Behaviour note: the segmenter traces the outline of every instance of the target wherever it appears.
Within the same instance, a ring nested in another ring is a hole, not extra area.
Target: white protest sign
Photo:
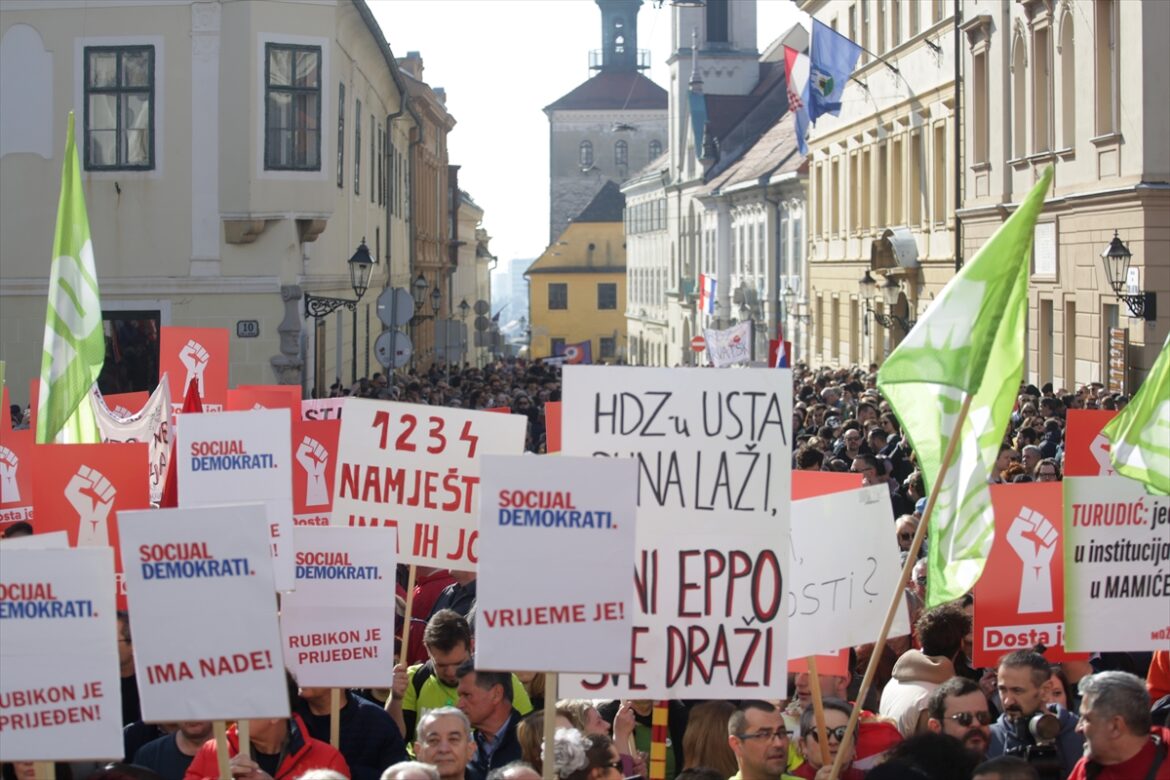
[[[68,532],[64,531],[49,532],[15,537],[8,539],[0,539],[0,547],[7,549],[35,549],[40,550],[69,548]]]
[[[792,401],[790,369],[727,371],[705,369],[566,366],[564,370],[564,454],[600,457],[635,457],[639,464],[637,542],[634,572],[636,601],[629,673],[618,676],[560,677],[565,697],[677,698],[684,689],[693,698],[742,698],[748,690],[753,698],[777,698],[786,695],[787,597]]]
[[[387,668],[394,664],[395,598],[395,552],[380,528],[361,528],[299,526],[294,529],[296,589],[282,598],[281,627],[285,663],[300,685],[311,687],[360,687],[385,685]]]
[[[120,759],[123,753],[119,661],[117,639],[113,548],[107,547],[84,547],[73,549],[12,549],[6,546],[0,550],[0,730],[0,753],[6,761],[59,761]]]
[[[301,401],[301,418],[306,421],[340,419],[346,398],[328,398],[326,399],[306,399]]]
[[[841,648],[868,643],[879,634],[889,604],[898,585],[902,565],[894,529],[888,487],[879,485],[792,502],[791,541],[792,576],[788,581],[789,612],[788,647],[789,657],[836,653]],[[898,609],[888,635],[895,637],[910,634],[909,617],[906,608]]]
[[[275,567],[275,585],[278,590],[291,590],[294,585],[292,546],[293,510],[291,448],[291,415],[287,409],[267,409],[250,411],[184,415],[178,431],[178,445],[176,449],[179,501],[180,508],[256,502],[264,504],[268,520],[271,549]]]
[[[706,329],[704,335],[706,350],[712,364],[717,367],[725,367],[751,361],[752,322],[745,321],[724,330]]]
[[[1064,551],[1065,615],[1064,647],[1072,652],[1166,650],[1170,635],[1170,497],[1148,495],[1141,482],[1120,476],[1098,477],[1066,477],[1063,482],[1065,527]]]
[[[273,568],[264,506],[246,505],[120,512],[121,546],[129,608],[133,618],[135,666],[144,722],[286,717],[289,711],[273,585]]]
[[[346,402],[339,443],[331,522],[335,525],[386,527],[397,528],[400,562],[469,571],[476,569],[476,530],[478,507],[479,457],[489,454],[519,454],[523,451],[527,417],[421,405],[350,398]]]
[[[476,660],[483,668],[565,672],[621,672],[629,670],[634,586],[630,577],[635,555],[636,463],[633,459],[539,458],[520,456],[486,456],[481,465],[479,541],[480,567],[477,579]]]
[[[92,387],[89,399],[100,430],[102,443],[122,443],[145,442],[149,444],[149,475],[150,501],[156,505],[161,501],[170,459],[173,451],[171,416],[171,401],[168,381],[165,374],[141,411],[125,416],[118,416],[109,409],[96,383]]]

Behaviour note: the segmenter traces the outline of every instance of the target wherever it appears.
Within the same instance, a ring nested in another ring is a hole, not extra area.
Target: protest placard
[[[1066,652],[1064,645],[1064,543],[1063,502],[1061,482],[1042,482],[1026,484],[998,484],[990,486],[995,519],[995,536],[983,574],[975,587],[973,664],[977,667],[994,667],[1005,653],[1042,644],[1047,648],[1045,655],[1050,661],[1057,662],[1080,657]]]
[[[447,408],[349,398],[342,421],[334,487],[332,524],[396,528],[400,562],[474,571],[476,564],[476,530],[478,507],[479,458],[488,454],[519,454],[523,451],[527,417]]]
[[[131,392],[103,395],[102,397],[110,413],[116,417],[124,418],[132,416],[143,408],[149,400],[151,394],[146,391],[135,391]]]
[[[171,424],[172,410],[169,388],[167,382],[160,382],[152,395],[143,398],[141,403],[125,414],[116,413],[109,405],[115,396],[103,397],[96,384],[92,387],[89,399],[104,443],[125,443],[146,442],[149,446],[149,460],[148,465],[150,500],[157,505],[161,502],[170,460],[173,454],[173,428]]]
[[[228,330],[221,328],[198,328],[163,326],[161,330],[159,360],[160,381],[165,377],[169,379],[171,396],[175,412],[180,409],[188,387],[192,379],[196,380],[204,412],[222,412],[226,403],[229,378],[230,351]]]
[[[248,411],[256,409],[265,409],[288,408],[295,418],[301,416],[301,390],[299,386],[281,385],[250,385],[227,389],[226,411]]]
[[[118,548],[119,512],[132,509],[146,509],[151,505],[148,481],[148,445],[144,443],[129,444],[41,445],[34,448],[33,458],[34,490],[38,532],[66,531],[71,547],[97,546]],[[115,567],[117,586],[117,607],[124,610],[126,603],[122,560],[115,552]]]
[[[1170,497],[1148,495],[1141,483],[1121,476],[1105,477],[1069,477],[1063,483],[1066,538],[1064,548],[1065,612],[1065,649],[1081,652],[1164,650],[1170,640],[1170,612],[1166,609],[1170,592]]]
[[[123,753],[119,662],[114,594],[113,550],[107,546],[72,549],[13,549],[7,546],[0,548],[0,634],[0,753],[6,761],[60,761],[120,759]]]
[[[23,430],[7,430],[0,434],[0,531],[10,524],[17,522],[32,522],[34,518],[32,472],[32,454],[34,446],[34,428]]]
[[[262,504],[124,512],[121,519],[121,545],[134,633],[135,666],[144,722],[287,717],[289,708],[276,610],[267,516]]]
[[[879,485],[803,499],[792,504],[791,534],[792,574],[788,582],[789,654],[802,656],[833,653],[842,648],[866,643],[878,635],[898,583],[902,564],[893,528],[888,486]],[[898,609],[889,636],[903,636],[910,633],[908,610]]]
[[[1115,473],[1110,457],[1110,443],[1102,433],[1102,429],[1118,412],[1109,410],[1080,410],[1074,409],[1067,412],[1064,444],[1063,469],[1065,476],[1111,476]]]
[[[178,429],[176,448],[179,506],[188,507],[257,502],[264,503],[268,515],[272,555],[275,565],[276,585],[279,590],[291,590],[294,578],[291,545],[293,521],[290,412],[286,409],[187,415]]]
[[[546,427],[546,454],[559,453],[562,448],[562,402],[549,401],[544,404]]]
[[[750,322],[742,322],[724,330],[708,329],[703,330],[707,354],[712,364],[717,367],[724,367],[751,361],[752,337],[752,326]]]
[[[790,370],[724,372],[704,369],[567,366],[564,370],[563,453],[570,455],[636,458],[639,464],[637,546],[634,571],[636,601],[629,674],[560,678],[565,696],[660,698],[677,697],[684,689],[693,698],[741,698],[748,689],[753,697],[772,698],[785,696],[788,604],[787,597],[792,401],[792,383]]]
[[[362,687],[386,685],[387,668],[393,665],[395,621],[395,553],[381,528],[301,527],[294,528],[296,589],[282,598],[281,627],[285,663],[302,687]]]
[[[324,526],[330,524],[335,469],[340,431],[340,420],[334,419],[305,421],[298,418],[292,421],[293,492],[294,524]]]
[[[629,670],[634,587],[630,575],[634,561],[637,463],[631,458],[535,458],[523,456],[485,456],[481,465],[479,533],[480,570],[477,578],[476,663],[488,669],[520,669],[549,672],[621,672]]]
[[[301,419],[306,420],[337,420],[341,419],[345,398],[329,398],[325,399],[310,399],[301,401]]]
[[[31,535],[17,536],[10,538],[0,538],[0,545],[8,549],[65,549],[70,547],[68,535],[65,531],[55,531],[47,533],[35,533]]]

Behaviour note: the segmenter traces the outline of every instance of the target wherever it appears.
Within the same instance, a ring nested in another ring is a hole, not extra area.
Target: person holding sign
[[[376,780],[384,769],[390,765],[407,759],[407,752],[401,733],[391,717],[381,707],[345,689],[340,696],[340,723],[338,748],[349,766],[354,780]],[[326,743],[330,737],[331,703],[331,689],[318,687],[301,687],[294,707],[312,737]]]
[[[185,774],[197,753],[208,740],[213,738],[213,724],[209,721],[188,721],[179,723],[176,731],[153,740],[137,750],[130,763],[153,770],[165,780],[183,780]]]
[[[227,732],[232,777],[236,780],[291,780],[312,769],[330,769],[350,778],[349,767],[340,752],[327,743],[311,738],[300,716],[293,715],[290,719],[250,719],[250,755],[239,753],[238,725],[231,726]],[[185,780],[216,780],[219,776],[216,742],[212,740],[205,743],[196,755],[186,773]]]

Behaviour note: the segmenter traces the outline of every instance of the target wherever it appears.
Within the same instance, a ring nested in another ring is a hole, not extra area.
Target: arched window
[[[593,146],[590,141],[586,140],[580,143],[579,148],[579,163],[582,169],[587,169],[592,167],[594,162],[593,151]]]
[[[615,165],[622,166],[628,165],[628,145],[626,141],[622,140],[618,140],[615,144]]]
[[[649,144],[649,156],[651,160],[655,159],[662,154],[662,145],[660,141],[656,140],[652,140]]]

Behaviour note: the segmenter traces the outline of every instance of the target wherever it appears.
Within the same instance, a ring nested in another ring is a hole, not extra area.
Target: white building
[[[489,250],[490,237],[482,226],[484,211],[466,192],[460,191],[457,211],[456,262],[451,278],[452,287],[450,296],[452,316],[458,323],[464,349],[459,361],[478,367],[485,365],[492,357],[490,337],[481,335],[490,331],[491,300],[490,273],[495,261]],[[477,330],[476,323],[481,316],[483,328]]]
[[[1027,377],[1038,386],[1047,382],[1069,390],[1096,380],[1130,393],[1153,363],[1170,326],[1170,66],[1170,3],[1142,3],[1113,0],[999,3],[988,0],[967,0],[963,6],[963,174],[962,243],[969,257],[1025,196],[1044,167],[1055,165],[1054,185],[1036,228],[1029,288]],[[1130,295],[1153,292],[1157,318],[1136,317],[1110,286],[1101,256],[1116,233],[1132,254]],[[1120,346],[1110,373],[1110,332]]]
[[[381,327],[371,309],[383,285],[408,286],[407,155],[413,119],[404,111],[402,84],[390,49],[364,0],[323,3],[261,3],[6,0],[0,7],[0,346],[16,401],[22,400],[24,381],[39,374],[48,274],[67,113],[73,111],[106,322],[130,319],[161,325],[223,327],[232,333],[230,383],[327,385],[367,373],[373,341]],[[364,239],[377,266],[354,315],[344,308],[315,322],[305,315],[303,293],[353,299],[347,261]]]

